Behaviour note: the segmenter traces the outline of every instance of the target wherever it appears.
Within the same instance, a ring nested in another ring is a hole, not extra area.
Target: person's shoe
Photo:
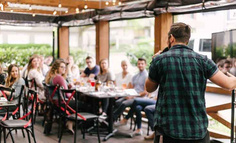
[[[99,116],[99,119],[106,120],[107,118],[107,114],[103,112],[102,115]]]
[[[155,136],[154,132],[153,134],[149,135],[150,136],[145,136],[144,139],[147,140],[153,140]]]
[[[126,122],[124,121],[125,122],[120,121],[115,123],[114,124],[115,127],[127,125],[127,120]]]
[[[135,136],[141,136],[143,134],[142,130],[138,131],[137,130],[133,132],[131,134],[130,132],[130,137],[133,138]]]

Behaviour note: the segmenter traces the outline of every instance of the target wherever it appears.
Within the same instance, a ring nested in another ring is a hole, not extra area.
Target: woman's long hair
[[[18,81],[20,77],[20,73],[19,68],[16,64],[11,64],[8,68],[8,72],[7,70],[8,74],[8,75],[6,79],[6,87],[10,87],[17,81]],[[17,67],[18,71],[18,75],[17,78],[13,78],[11,75],[11,74],[13,67]]]
[[[107,61],[108,64],[108,59],[103,59],[99,61],[100,70],[100,74],[103,74],[103,71],[101,67],[101,64],[103,61]]]
[[[45,79],[45,81],[48,85],[49,84],[51,79],[54,77],[55,77],[56,74],[58,74],[59,68],[61,63],[64,63],[66,65],[65,61],[62,59],[59,59],[55,60],[55,61],[52,65],[52,66],[47,75]],[[66,74],[61,75],[65,78],[66,78]]]

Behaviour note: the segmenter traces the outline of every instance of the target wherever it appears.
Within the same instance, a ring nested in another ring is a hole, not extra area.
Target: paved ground
[[[152,143],[152,141],[145,141],[142,137],[147,134],[146,133],[147,129],[147,124],[143,122],[143,129],[144,135],[143,136],[135,136],[137,137],[131,138],[129,137],[129,133],[131,133],[131,130],[129,129],[129,125],[118,128],[118,131],[115,136],[108,140],[107,143]],[[37,120],[35,127],[35,131],[37,143],[56,143],[58,142],[57,133],[58,127],[57,129],[57,124],[55,123],[52,130],[51,135],[47,136],[46,137],[43,133],[43,128],[41,125],[42,117],[38,117]],[[206,97],[207,103],[206,101],[207,106],[210,106],[225,103],[230,102],[231,98],[231,96],[226,95],[222,95],[216,94],[208,93],[207,92]],[[80,130],[77,134],[77,143],[96,143],[97,141],[97,136],[95,135],[90,135],[86,134],[86,139],[82,139],[81,133]],[[13,132],[14,136],[15,142],[18,143],[28,142],[27,139],[22,137],[22,134],[19,130],[18,133]],[[65,132],[62,141],[62,143],[72,143],[73,141],[73,135],[72,135],[67,132]],[[227,140],[220,140],[225,143],[229,143],[231,141]],[[7,138],[8,142],[11,142],[11,140]]]

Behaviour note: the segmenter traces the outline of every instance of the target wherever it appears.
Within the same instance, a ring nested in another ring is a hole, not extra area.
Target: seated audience
[[[50,66],[51,65],[53,61],[53,57],[51,56],[47,56],[44,60],[44,64],[47,64],[45,65]]]
[[[27,69],[25,73],[25,78],[28,80],[34,79],[36,83],[38,95],[38,97],[40,100],[44,100],[46,99],[44,95],[44,87],[42,83],[44,79],[44,77],[39,66],[39,56],[37,55],[33,55],[30,59],[28,64]],[[34,88],[34,87],[30,82],[29,86],[30,88]]]
[[[114,75],[112,73],[108,68],[108,60],[106,59],[102,59],[99,63],[100,68],[100,72],[97,77],[98,80],[104,83],[104,82],[108,83],[108,81],[112,81],[112,83],[115,79]],[[106,118],[105,117],[107,116],[107,112],[109,101],[109,99],[102,99],[102,117]]]
[[[15,91],[12,96],[13,97],[12,100],[13,103],[18,103],[19,96],[21,91],[22,85],[25,85],[25,81],[20,76],[19,67],[17,65],[13,64],[11,64],[8,68],[8,77],[7,75],[5,86],[8,87],[15,89]],[[5,94],[8,96],[10,96],[10,92],[5,91]],[[15,107],[9,109],[12,111],[16,109],[16,107]],[[2,84],[1,86],[3,86]],[[23,96],[22,97],[23,99]]]
[[[99,66],[95,65],[94,59],[92,57],[88,56],[86,59],[86,62],[87,66],[81,75],[81,77],[86,77],[93,78],[98,75],[99,71]]]
[[[144,97],[148,94],[146,90],[145,89],[144,84],[145,86],[145,80],[147,79],[148,75],[148,74],[145,68],[146,68],[146,60],[143,58],[139,58],[137,64],[138,70],[139,68],[139,73],[135,75],[132,79],[131,88],[133,88],[135,89],[138,94],[139,92],[140,97]],[[124,97],[126,98],[121,98],[116,101],[115,105],[116,107],[114,111],[114,115],[113,117],[115,121],[121,114],[122,114],[126,107],[131,107],[134,101],[133,97]]]
[[[121,63],[122,71],[121,73],[116,74],[115,83],[117,87],[130,88],[131,86],[132,75],[128,72],[128,66],[127,61],[123,60]]]
[[[8,74],[4,73],[2,65],[0,63],[0,84],[3,85],[5,84],[5,80],[7,75]]]
[[[74,62],[74,60],[72,56],[68,56],[67,61],[68,62],[67,65],[68,63],[66,71],[67,75],[67,79],[69,83],[73,83],[74,78],[75,79],[79,79],[80,77],[80,72],[78,67]]]
[[[145,107],[144,110],[145,113],[148,120],[148,124],[152,131],[154,131],[154,116],[155,108],[156,105],[149,105]],[[153,132],[151,135],[147,136],[144,137],[145,140],[153,140],[155,135],[155,133]]]
[[[230,69],[230,73],[234,75],[235,77],[236,75],[236,58],[233,58],[232,61],[232,68]]]
[[[231,62],[230,61],[226,59],[224,59],[220,60],[217,64],[219,69],[220,70],[225,74],[227,74],[227,72],[230,72],[231,64]]]
[[[50,69],[48,74],[47,75],[45,79],[45,83],[51,85],[58,85],[64,88],[64,89],[68,89],[68,85],[69,85],[66,80],[66,62],[62,59],[57,59],[52,65],[51,69]],[[74,133],[73,128],[73,122],[71,121],[67,121],[66,125],[71,132],[72,133]],[[74,109],[75,109],[75,105],[74,100],[70,100],[69,105],[70,106]],[[58,95],[56,95],[52,98],[55,100],[59,99],[58,98]],[[67,97],[71,96],[69,95],[71,94],[67,94]]]
[[[44,56],[40,55],[39,58],[39,66],[41,70],[44,77],[45,77],[47,73],[49,70],[49,66],[45,64],[44,63]]]

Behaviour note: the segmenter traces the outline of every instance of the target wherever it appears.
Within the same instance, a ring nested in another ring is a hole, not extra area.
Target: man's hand
[[[160,50],[152,56],[152,60],[153,59],[157,56],[161,54],[162,50]]]

